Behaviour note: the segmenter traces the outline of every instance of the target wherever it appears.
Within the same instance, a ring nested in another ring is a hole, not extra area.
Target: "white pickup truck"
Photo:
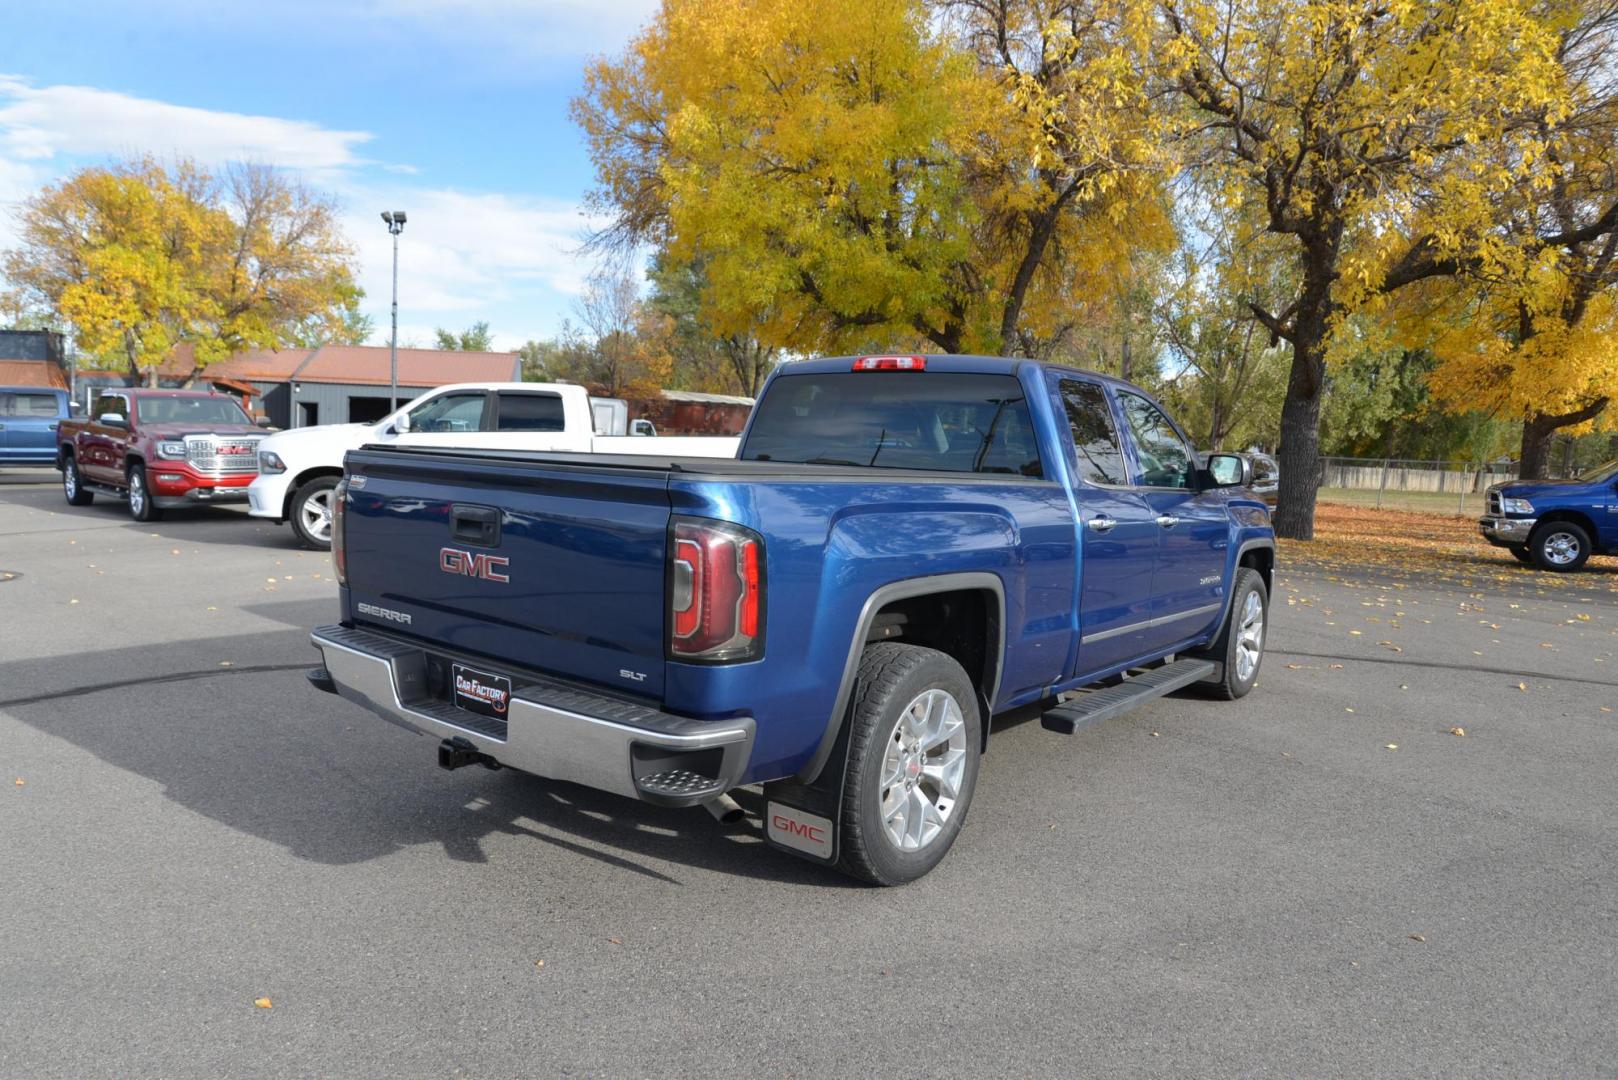
[[[582,386],[550,383],[476,383],[443,386],[422,395],[376,423],[327,425],[283,431],[258,442],[259,476],[248,489],[250,515],[290,523],[295,536],[309,549],[330,549],[331,493],[341,478],[345,453],[369,444],[462,448],[493,447],[515,450],[589,452],[720,458],[734,458],[740,441],[734,437],[617,436],[598,433],[596,419],[615,415],[604,399],[592,399]]]

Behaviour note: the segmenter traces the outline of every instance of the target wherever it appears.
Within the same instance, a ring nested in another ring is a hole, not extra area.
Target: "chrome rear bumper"
[[[340,625],[314,629],[310,642],[323,654],[324,671],[310,673],[310,682],[365,707],[387,721],[425,735],[464,742],[501,765],[663,805],[697,805],[736,786],[748,763],[756,729],[751,717],[708,722],[674,715],[536,675],[513,671],[511,698],[504,723],[460,708],[430,691],[429,661],[441,664],[464,658],[429,652],[406,639]],[[465,657],[466,662],[487,669],[488,661]]]

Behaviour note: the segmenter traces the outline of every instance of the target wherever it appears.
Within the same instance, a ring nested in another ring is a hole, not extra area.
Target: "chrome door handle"
[[[1111,531],[1117,524],[1116,519],[1103,515],[1098,515],[1090,519],[1086,524],[1091,531],[1099,533],[1105,533]]]
[[[1158,515],[1155,520],[1158,525],[1164,528],[1172,528],[1179,524],[1181,519],[1172,515]]]

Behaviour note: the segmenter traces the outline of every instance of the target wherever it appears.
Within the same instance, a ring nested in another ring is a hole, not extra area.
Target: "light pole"
[[[384,211],[381,215],[393,240],[393,253],[390,355],[390,412],[398,408],[397,370],[398,281],[398,238],[406,222],[406,213],[402,211]]]

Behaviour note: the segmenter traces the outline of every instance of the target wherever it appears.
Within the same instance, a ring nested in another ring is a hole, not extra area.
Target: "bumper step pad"
[[[1044,713],[1041,722],[1045,729],[1064,734],[1070,734],[1126,712],[1146,702],[1207,678],[1215,673],[1217,666],[1213,661],[1187,658],[1178,660],[1133,676],[1118,684],[1084,691]]]

